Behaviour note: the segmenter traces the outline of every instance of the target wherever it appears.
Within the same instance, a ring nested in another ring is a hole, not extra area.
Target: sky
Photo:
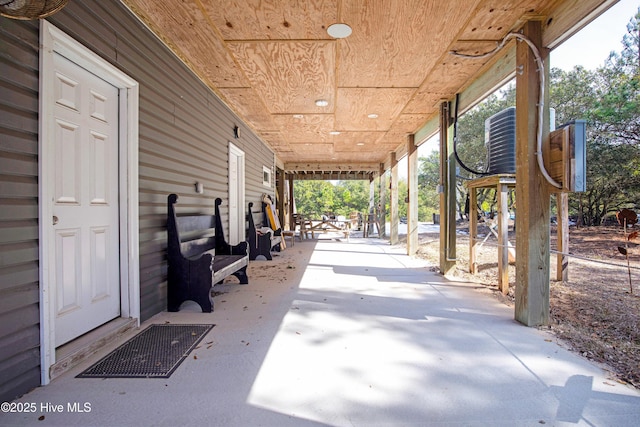
[[[640,0],[621,0],[569,39],[552,51],[550,55],[551,67],[561,68],[565,71],[569,71],[576,65],[581,65],[588,69],[594,69],[604,64],[611,51],[620,51],[622,47],[621,41],[626,31],[626,27],[632,17],[637,11],[640,4]]]

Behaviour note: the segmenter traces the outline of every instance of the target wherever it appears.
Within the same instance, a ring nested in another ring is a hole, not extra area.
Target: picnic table
[[[350,232],[350,220],[324,219],[308,219],[301,221],[301,238],[308,238],[308,233],[311,233],[312,238],[315,238],[315,233],[324,233],[333,232],[342,233],[348,240]]]

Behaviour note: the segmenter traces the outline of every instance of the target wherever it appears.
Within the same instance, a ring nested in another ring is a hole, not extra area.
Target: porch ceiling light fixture
[[[329,104],[327,100],[323,99],[319,99],[315,101],[315,105],[319,107],[325,107]]]
[[[332,135],[340,135],[341,132],[339,131],[330,131],[329,134]]]
[[[345,38],[351,35],[352,31],[351,27],[349,25],[342,23],[336,23],[329,26],[327,30],[328,35],[334,38],[338,39]]]
[[[375,119],[379,117],[378,114],[372,113],[370,115],[369,113],[367,117],[371,119]]]

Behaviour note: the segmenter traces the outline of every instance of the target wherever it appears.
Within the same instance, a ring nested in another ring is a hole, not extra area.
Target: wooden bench
[[[285,244],[288,237],[290,240],[290,245],[293,247],[295,243],[295,231],[291,230],[283,230],[281,234],[282,235],[282,239],[285,240]]]
[[[265,233],[256,227],[255,217],[263,218],[263,211],[252,212],[253,204],[251,201],[248,205],[247,220],[248,225],[247,230],[247,241],[249,245],[249,260],[255,260],[262,256],[268,260],[272,260],[271,249],[280,243],[282,238],[281,236],[276,236],[274,232],[268,233],[270,232]],[[261,225],[264,224],[262,220],[256,222]]]
[[[223,202],[219,197],[215,201],[215,215],[176,215],[175,205],[179,197],[175,194],[169,194],[168,200],[167,237],[168,271],[168,311],[173,312],[179,311],[181,304],[188,299],[199,304],[203,312],[211,312],[213,308],[211,290],[214,285],[221,282],[230,275],[236,276],[242,284],[249,284],[246,270],[249,258],[247,241],[234,246],[229,245],[225,240],[220,217],[219,205]]]

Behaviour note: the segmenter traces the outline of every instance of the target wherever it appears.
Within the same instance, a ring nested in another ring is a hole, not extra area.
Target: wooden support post
[[[557,250],[556,261],[557,265],[556,272],[556,281],[568,281],[568,257],[561,253],[568,253],[569,245],[568,207],[568,193],[556,193],[557,215]]]
[[[447,248],[447,260],[455,267],[457,256],[456,222],[457,216],[457,197],[456,175],[457,161],[455,157],[453,145],[453,120],[451,120],[448,132],[448,139],[447,143],[448,149],[448,176],[446,188],[447,198],[447,237],[448,241]]]
[[[549,286],[550,272],[549,265],[550,197],[549,186],[538,168],[536,140],[537,135],[540,80],[540,73],[544,73],[548,83],[548,64],[544,69],[538,70],[534,54],[526,43],[518,41],[516,57],[518,70],[516,80],[516,202],[517,206],[516,227],[517,256],[516,265],[515,319],[528,326],[535,326],[549,324]],[[523,28],[523,34],[538,47],[543,60],[547,64],[548,50],[541,47],[542,29],[540,21],[527,21]],[[548,138],[549,128],[549,119],[546,100],[542,100],[546,109],[543,122],[543,139]],[[548,87],[544,91],[548,95]]]
[[[368,210],[370,214],[375,212],[375,191],[374,180],[370,178],[369,183],[369,195]]]
[[[408,164],[408,193],[407,216],[407,254],[411,256],[417,253],[418,247],[418,160],[418,156],[417,147],[414,142],[414,135],[409,135],[407,142],[407,150],[408,154],[407,158]]]
[[[395,152],[391,152],[391,167],[390,190],[390,244],[392,245],[397,244],[399,240],[398,233],[399,216],[398,209],[398,163]]]
[[[499,250],[498,269],[499,273],[498,282],[498,288],[504,295],[508,294],[509,286],[508,265],[509,267],[508,244],[508,221],[509,217],[508,206],[508,186],[502,182],[497,185],[498,207],[498,242]]]
[[[477,264],[477,249],[479,245],[477,238],[477,225],[478,221],[477,200],[477,188],[472,186],[469,190],[469,242],[470,246],[469,249],[470,253],[469,258],[469,272],[474,275],[478,273]]]
[[[276,206],[277,212],[281,226],[284,230],[285,220],[285,213],[284,204],[285,200],[284,187],[284,181],[285,177],[284,174],[284,170],[276,169],[276,192],[277,190]]]
[[[386,209],[387,195],[388,193],[387,188],[386,175],[383,162],[380,166],[378,181],[379,183],[379,191],[380,205],[379,216],[378,220],[380,225],[380,237],[386,236],[386,218],[387,214]]]
[[[367,215],[365,219],[366,223],[365,228],[365,232],[364,237],[368,237],[371,233],[372,223],[372,219],[375,219],[376,212],[375,201],[375,186],[374,180],[370,177],[369,186],[369,204],[368,211]],[[377,231],[379,234],[379,229]]]
[[[294,183],[293,174],[288,174],[289,192],[289,229],[295,231],[296,224],[293,219],[295,202],[294,193]]]
[[[456,162],[453,151],[453,142],[452,121],[450,113],[450,102],[442,102],[440,108],[440,272],[445,275],[451,273],[455,267],[456,263],[456,250],[455,193],[456,189],[455,182],[455,168]]]

